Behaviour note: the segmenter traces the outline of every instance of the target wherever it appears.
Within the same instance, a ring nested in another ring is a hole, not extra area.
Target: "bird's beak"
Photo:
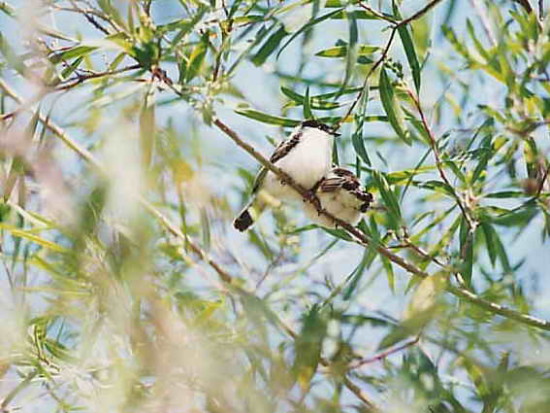
[[[337,138],[337,137],[341,136],[341,133],[334,131],[332,131],[331,134],[332,135]]]

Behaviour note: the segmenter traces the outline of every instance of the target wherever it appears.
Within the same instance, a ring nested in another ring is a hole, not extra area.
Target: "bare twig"
[[[405,19],[397,21],[390,18],[376,11],[360,2],[359,6],[372,13],[376,16],[389,22],[392,26],[391,32],[388,41],[385,46],[380,57],[372,66],[366,75],[362,87],[346,112],[334,126],[335,129],[339,129],[342,123],[346,121],[352,113],[358,103],[363,95],[367,86],[370,77],[374,72],[384,61],[391,47],[397,31],[400,27],[404,26],[421,17],[443,0],[432,0],[423,8],[409,17]]]
[[[392,355],[415,345],[419,342],[421,336],[420,334],[413,339],[408,341],[401,345],[393,347],[378,354],[374,356],[357,361],[350,366],[350,369],[354,369],[383,360]]]
[[[453,195],[466,220],[471,231],[475,230],[477,223],[472,217],[469,210],[461,198],[456,192],[450,182],[445,172],[438,146],[437,140],[433,132],[430,127],[418,97],[409,89],[407,89],[407,93],[413,102],[421,118],[421,123],[427,134],[433,151],[438,171],[441,178]]]

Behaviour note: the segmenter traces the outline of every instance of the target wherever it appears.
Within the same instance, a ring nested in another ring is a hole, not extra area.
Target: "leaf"
[[[475,233],[472,233],[465,218],[463,216],[461,219],[459,234],[460,244],[460,254],[461,258],[460,267],[460,272],[467,286],[471,285],[472,272],[473,264],[474,253]]]
[[[318,97],[310,97],[310,105],[311,109],[322,110],[331,110],[342,106],[338,103],[334,102],[325,101]],[[281,90],[284,94],[298,104],[303,105],[305,100],[305,96],[303,96],[296,92],[290,89],[283,86]]]
[[[328,309],[325,307],[321,307],[314,305],[305,317],[302,328],[299,335],[295,341],[295,356],[292,370],[295,378],[303,390],[307,389],[318,367],[321,357],[322,344],[327,332],[328,320]]]
[[[277,54],[277,59],[284,49],[298,36],[312,27],[334,16],[339,13],[343,12],[345,8],[341,8],[336,10],[335,10],[319,17],[315,18],[311,20],[294,33],[292,35],[288,41],[283,45]]]
[[[56,64],[62,61],[70,60],[71,59],[85,56],[89,54],[95,50],[99,48],[95,46],[79,45],[59,53],[53,55],[49,59],[51,63]]]
[[[345,90],[348,83],[353,73],[355,64],[357,60],[357,52],[358,30],[357,21],[355,17],[352,13],[348,13],[349,33],[349,44],[347,48],[345,72],[344,79],[340,88],[341,91]]]
[[[363,138],[361,135],[360,131],[356,131],[352,136],[352,144],[356,153],[361,159],[364,163],[370,166],[371,164],[370,158],[369,158],[367,150],[365,146]]]
[[[204,36],[201,41],[197,44],[190,55],[189,59],[185,73],[185,77],[186,83],[190,81],[199,74],[206,55],[207,49],[208,39]]]
[[[0,229],[4,229],[11,233],[12,236],[25,239],[43,247],[52,251],[62,253],[66,253],[68,250],[64,247],[56,243],[43,238],[35,234],[29,230],[25,230],[14,228],[13,226],[1,223],[0,224]]]
[[[314,119],[314,117],[311,106],[311,102],[309,92],[309,86],[306,90],[306,92],[305,97],[303,103],[303,111],[304,119]]]
[[[375,170],[372,173],[374,184],[379,191],[384,202],[388,210],[390,218],[390,225],[393,229],[397,229],[400,227],[402,219],[401,218],[401,213],[398,200],[389,185],[385,175]]]
[[[337,46],[317,52],[314,56],[329,58],[336,58],[345,57],[347,54],[348,48],[347,44],[342,46]],[[380,49],[376,46],[362,45],[357,45],[357,51],[358,55],[370,55]]]
[[[282,25],[278,30],[269,37],[260,48],[253,58],[251,60],[254,65],[259,66],[263,64],[267,59],[275,50],[281,42],[287,35],[285,28]]]
[[[402,139],[407,145],[411,145],[411,139],[410,137],[404,121],[403,114],[394,94],[393,88],[386,73],[385,69],[381,69],[379,81],[379,92],[383,107],[388,117],[389,122],[400,139]]]
[[[402,25],[398,27],[398,32],[406,54],[407,60],[409,64],[417,93],[419,93],[421,84],[420,66],[418,61],[416,52],[412,38],[409,32],[408,25]],[[393,2],[393,13],[396,18],[401,19],[398,7],[395,0]]]
[[[236,109],[235,113],[258,121],[263,123],[288,127],[293,127],[298,125],[301,121],[269,115],[255,110],[249,109]]]

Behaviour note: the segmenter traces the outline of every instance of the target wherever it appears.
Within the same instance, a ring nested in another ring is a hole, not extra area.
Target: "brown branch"
[[[399,352],[415,345],[419,342],[421,335],[419,334],[418,336],[411,340],[404,343],[404,344],[391,348],[380,353],[374,356],[357,361],[351,365],[350,364],[350,369],[354,369],[383,360],[389,356]]]
[[[515,320],[527,325],[550,331],[550,321],[537,318],[489,301],[482,298],[472,292],[461,286],[457,287],[449,283],[445,289],[452,294],[484,309],[494,314]],[[292,178],[278,167],[272,164],[249,144],[241,139],[236,132],[235,132],[224,123],[220,119],[216,118],[213,123],[239,146],[245,150],[261,164],[274,173],[307,200],[310,200],[310,194],[302,187],[296,184]],[[377,244],[372,244],[376,251],[387,258],[392,262],[413,275],[423,278],[427,278],[431,275],[422,270],[414,264],[393,253],[383,245]],[[331,220],[336,226],[341,228],[353,236],[355,242],[367,248],[371,243],[367,236],[359,230],[351,225],[335,217],[323,209],[317,209],[317,212]]]
[[[174,224],[159,210],[152,204],[144,198],[138,196],[138,201],[144,208],[147,211],[158,220],[161,225],[173,235],[183,241],[199,258],[210,266],[217,274],[221,281],[232,287],[236,291],[241,294],[251,294],[234,282],[235,278],[212,258],[197,244],[188,235],[184,234],[178,226]],[[94,167],[100,174],[105,175],[105,170],[103,167],[88,150],[82,147],[68,136],[63,129],[41,114],[39,114],[39,120],[44,126],[50,130],[85,161]],[[349,390],[369,408],[374,411],[379,411],[374,403],[366,396],[362,390],[347,377],[344,377],[344,383]],[[0,78],[0,87],[4,92],[18,103],[22,103],[22,98]],[[299,335],[294,331],[274,314],[273,314],[277,323],[285,332],[289,336],[295,340]],[[321,364],[325,366],[329,366],[330,362],[322,357]]]
[[[107,76],[114,75],[141,68],[141,64],[134,64],[126,67],[115,70],[103,72],[93,73],[85,75],[78,75],[76,78],[68,79],[60,83],[55,89],[55,91],[59,91],[66,90],[70,89],[78,85],[83,83],[88,80],[100,78]]]
[[[387,43],[383,50],[382,54],[379,59],[375,62],[366,75],[362,86],[360,90],[355,98],[346,112],[344,116],[342,116],[334,126],[335,130],[339,129],[342,123],[346,121],[353,111],[363,95],[367,86],[370,77],[378,67],[382,64],[385,59],[394,40],[397,29],[398,28],[394,27],[391,32]]]
[[[396,28],[403,26],[421,17],[443,0],[433,0],[430,2],[423,8],[409,17],[405,19],[398,22],[396,26]]]
[[[433,132],[430,127],[421,105],[418,97],[409,89],[407,89],[407,93],[413,102],[420,116],[422,125],[428,136],[432,150],[434,154],[437,169],[441,178],[453,195],[467,222],[471,232],[473,232],[477,226],[476,221],[472,218],[469,210],[461,198],[456,192],[454,188],[451,184],[444,170],[444,168],[439,151],[437,140]]]
[[[376,16],[390,22],[393,26],[388,41],[385,46],[379,59],[375,62],[366,75],[361,89],[356,97],[346,112],[344,116],[341,117],[334,127],[335,129],[339,129],[342,123],[346,121],[351,114],[362,97],[370,77],[374,72],[384,61],[390,49],[398,29],[421,17],[443,0],[432,0],[423,8],[408,18],[398,21],[392,19],[359,2],[359,6],[372,13]]]

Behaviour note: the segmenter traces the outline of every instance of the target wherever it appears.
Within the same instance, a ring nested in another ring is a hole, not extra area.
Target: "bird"
[[[315,193],[320,203],[320,208],[337,218],[351,225],[355,226],[361,220],[361,214],[367,211],[373,199],[372,194],[362,188],[359,180],[354,173],[342,167],[334,166],[321,181],[318,186]],[[319,225],[326,228],[335,229],[338,225],[333,220],[326,216],[319,213],[318,209],[313,205],[308,203],[304,205],[306,215],[310,220]]]
[[[317,185],[332,167],[332,157],[334,138],[340,135],[331,127],[317,120],[309,119],[300,123],[291,133],[288,138],[280,143],[270,157],[270,161],[289,175],[296,183],[312,193]],[[263,194],[281,201],[295,201],[303,198],[300,194],[284,182],[272,172],[262,167],[256,177],[251,193],[250,200],[235,219],[233,223],[234,228],[242,232],[246,230],[252,226],[255,218],[266,204]]]

